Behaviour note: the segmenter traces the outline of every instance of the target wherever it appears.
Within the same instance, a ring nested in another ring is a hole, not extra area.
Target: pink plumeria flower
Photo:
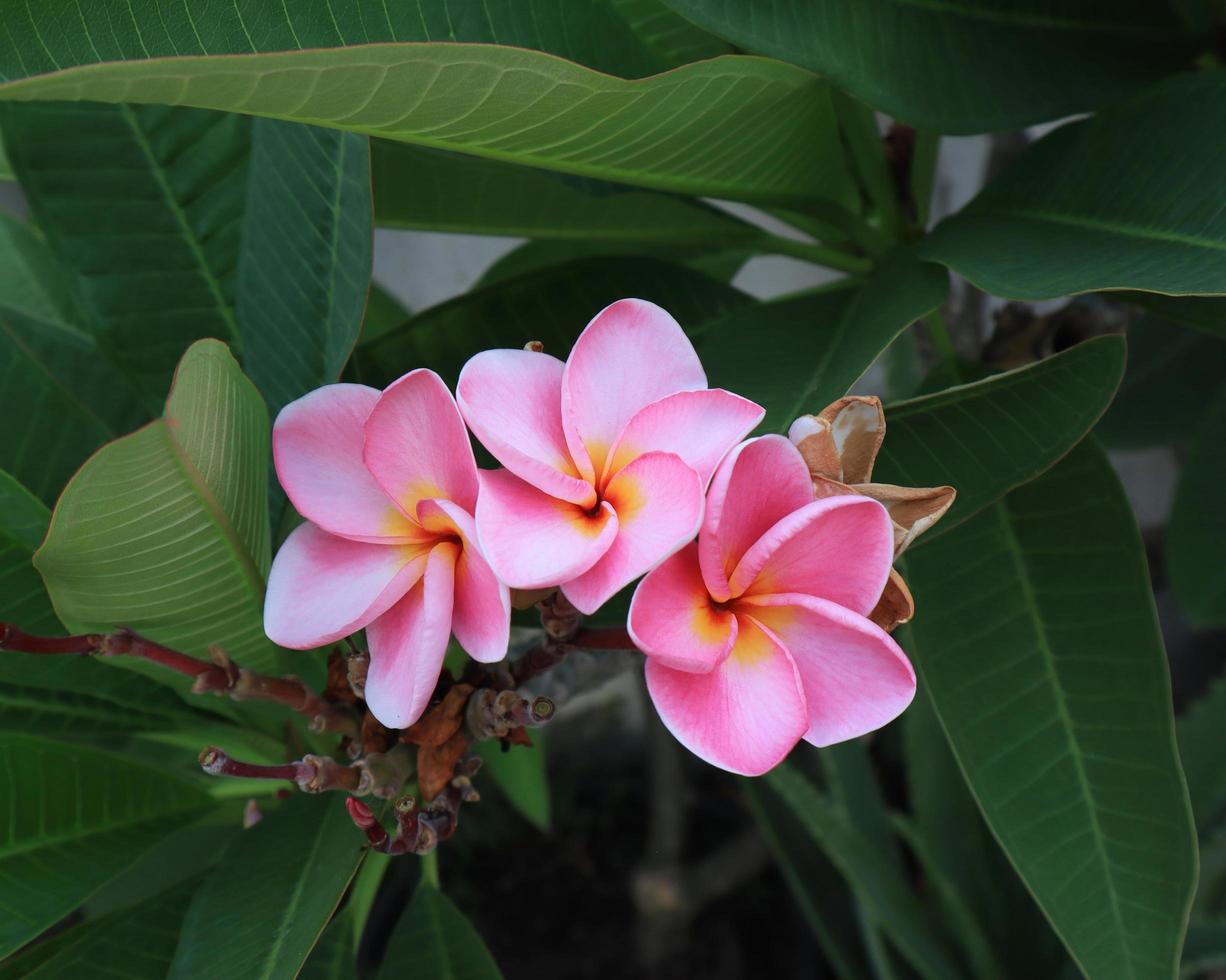
[[[493,662],[505,657],[509,636],[509,596],[478,549],[473,514],[480,486],[472,448],[451,394],[437,374],[415,369],[382,391],[357,384],[326,385],[286,406],[276,418],[272,440],[276,471],[287,496],[308,521],[293,531],[279,551],[270,572],[265,605],[265,631],[273,641],[287,648],[306,649],[324,645],[365,628],[371,658],[364,696],[371,711],[388,728],[405,728],[422,714],[436,685],[451,633],[474,660]]]
[[[628,628],[645,655],[648,690],[665,725],[689,750],[718,767],[745,775],[759,775],[779,763],[801,738],[821,747],[858,736],[890,722],[908,706],[917,687],[911,664],[890,636],[866,618],[882,593],[893,560],[893,528],[885,508],[875,500],[853,494],[816,500],[810,475],[800,453],[782,436],[767,436],[741,444],[721,463],[713,479],[700,536],[645,577],[632,599]]]
[[[617,592],[694,537],[702,517],[704,489],[721,458],[761,420],[765,411],[754,403],[723,390],[711,390],[694,348],[674,318],[646,300],[625,299],[608,306],[587,325],[565,363],[544,353],[522,350],[490,350],[474,356],[464,367],[457,386],[458,407],[473,432],[505,469],[484,472],[475,519],[483,548],[496,573],[513,588],[529,590],[558,586],[580,612],[592,613]]]

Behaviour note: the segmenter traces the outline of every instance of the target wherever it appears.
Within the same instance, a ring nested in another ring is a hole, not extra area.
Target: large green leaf
[[[187,912],[169,977],[173,980],[203,980],[207,978],[276,980],[295,977],[322,934],[365,853],[359,832],[353,827],[341,798],[327,793],[323,797],[295,796],[237,839],[203,883]]]
[[[921,127],[955,134],[1011,129],[1096,108],[1166,74],[1187,55],[1189,44],[1169,3],[1148,0],[1070,4],[1054,0],[975,0],[956,4],[890,0],[775,0],[739,4],[716,0],[665,0],[670,6],[698,24],[744,47],[814,69],[884,112]]]
[[[667,309],[688,330],[729,310],[753,303],[748,295],[686,267],[656,260],[608,257],[579,261],[500,281],[420,313],[403,326],[359,347],[354,360],[361,380],[381,387],[412,368],[427,366],[437,371],[452,385],[466,360],[482,349],[521,347],[530,340],[542,340],[546,351],[564,359],[577,335],[604,306],[629,295],[652,301]]]
[[[0,214],[0,399],[7,405],[22,406],[22,424],[0,426],[0,465],[45,502],[53,502],[66,480],[96,447],[149,417],[133,387],[103,357],[76,300],[74,279],[51,254],[42,238],[11,216]]]
[[[1054,469],[905,559],[905,571],[919,611],[912,625],[913,656],[962,769],[992,829],[1082,970],[1091,978],[1166,978],[1175,971],[1196,876],[1196,846],[1187,794],[1175,749],[1168,674],[1139,533],[1119,483],[1102,451],[1085,442]]]
[[[860,377],[900,331],[941,304],[947,295],[948,275],[931,263],[917,261],[908,250],[887,255],[864,284],[851,283],[741,309],[713,324],[704,332],[699,349],[713,386],[723,386],[761,403],[768,411],[762,426],[771,431],[784,431],[798,415],[817,412],[842,395]]]
[[[376,219],[380,226],[581,241],[728,246],[747,243],[764,238],[759,230],[702,203],[602,182],[565,178],[542,171],[385,140],[373,140],[371,153]]]
[[[98,4],[79,5],[75,0],[41,0],[36,4],[0,7],[0,78],[14,79],[97,62],[163,58],[186,54],[235,55],[261,52],[338,47],[396,41],[487,42],[547,51],[600,70],[631,77],[656,71],[658,61],[605,0],[419,0],[393,4],[383,0],[351,0],[323,5],[260,0],[220,7],[208,0],[181,0],[172,17],[158,0],[126,0],[120,9]]]
[[[125,869],[187,814],[210,805],[208,795],[183,779],[98,750],[11,733],[0,735],[0,798],[9,802],[0,814],[0,877],[5,883],[0,893],[0,957],[5,956],[59,920],[110,879]]]
[[[360,332],[370,276],[372,249],[369,140],[352,134],[262,119],[253,125],[250,173],[243,221],[236,311],[245,369],[264,395],[273,414],[285,404],[319,386],[336,381]]]
[[[620,80],[535,51],[467,44],[400,44],[223,58],[188,57],[86,66],[0,85],[0,99],[149,103],[226,110],[303,122],[663,190],[806,208],[824,207],[837,216],[847,191],[828,83],[803,70],[770,60],[730,56],[697,63],[639,81]],[[702,112],[691,111],[700,99]]]
[[[46,531],[50,516],[48,509],[7,473],[0,469],[0,620],[11,622],[30,632],[55,633],[62,631],[43,586],[30,561]]]
[[[0,731],[38,732],[41,736],[85,740],[143,732],[159,732],[183,726],[216,723],[219,719],[205,711],[188,706],[169,686],[90,659],[67,655],[53,656],[4,652],[0,654]]]
[[[1095,430],[1097,436],[1110,448],[1139,448],[1165,443],[1183,443],[1195,435],[1194,420],[1212,400],[1226,375],[1226,339],[1187,329],[1150,315],[1128,325],[1128,365],[1116,396]]]
[[[1167,553],[1171,582],[1182,608],[1193,623],[1200,626],[1226,626],[1226,569],[1223,565],[1220,550],[1226,531],[1226,511],[1223,507],[1226,487],[1226,386],[1224,384],[1207,406],[1185,406],[1185,411],[1194,417],[1198,410],[1204,413],[1195,430],[1195,440],[1189,452],[1179,484],[1167,532]]]
[[[770,789],[779,795],[807,830],[811,840],[842,873],[858,899],[916,971],[928,980],[948,980],[962,975],[930,915],[901,872],[852,819],[843,807],[819,791],[792,766],[784,763],[763,777]]]
[[[55,940],[54,950],[47,956],[40,956],[26,968],[20,961],[41,951],[36,947],[12,965],[20,969],[12,976],[30,980],[78,980],[82,977],[97,976],[102,971],[131,980],[164,980],[173,956],[179,929],[198,880],[180,885],[135,906],[80,925]],[[0,980],[9,980],[4,970],[0,968]]]
[[[1226,71],[1180,76],[1090,120],[1063,126],[1031,147],[960,212],[942,223],[924,245],[925,254],[945,263],[990,294],[1021,299],[1041,299],[1098,289],[1128,289],[1170,294],[1226,294],[1226,208],[1226,168],[1221,167],[1222,146],[1216,135],[1226,131]]]
[[[1096,422],[1110,402],[1123,373],[1126,347],[1121,337],[1106,337],[1089,341],[1040,362],[979,381],[886,407],[887,434],[872,475],[877,481],[909,486],[953,485],[958,497],[942,521],[915,544],[920,546],[959,524],[1011,489],[1039,475],[1069,451]]]
[[[277,667],[277,655],[262,629],[264,578],[270,559],[267,507],[269,424],[264,402],[220,341],[206,340],[195,343],[184,356],[167,403],[165,417],[101,449],[72,479],[55,509],[47,539],[34,558],[62,621],[76,631],[108,630],[121,623],[188,653],[202,655],[216,642],[244,666],[260,671]]]
[[[355,961],[356,944],[351,923],[352,913],[348,905],[343,912],[335,916],[312,951],[298,975],[301,980],[352,980],[356,971]]]
[[[407,976],[429,977],[433,980],[501,980],[502,975],[480,937],[456,906],[430,882],[422,879],[393,934],[377,980],[395,980]]]
[[[1161,318],[1221,338],[1226,338],[1226,299],[1215,297],[1166,296],[1160,294],[1140,292],[1122,292],[1114,295],[1118,298],[1137,304]]]
[[[153,411],[181,354],[192,341],[205,337],[236,340],[233,301],[251,121],[238,116],[152,106],[71,105],[6,105],[0,114],[6,146],[33,213],[53,253],[77,278],[84,313],[102,350],[132,378]]]

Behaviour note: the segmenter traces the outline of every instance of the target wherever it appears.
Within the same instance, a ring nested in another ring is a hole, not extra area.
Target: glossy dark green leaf
[[[763,777],[770,790],[778,794],[808,831],[811,840],[841,872],[857,897],[886,935],[921,976],[935,980],[948,980],[962,975],[951,953],[925,907],[898,869],[862,831],[843,807],[819,791],[791,765],[783,764]]]
[[[564,359],[577,335],[600,310],[615,300],[631,296],[656,302],[675,316],[689,330],[730,310],[753,302],[748,295],[687,268],[662,261],[619,257],[585,260],[498,282],[417,314],[402,327],[359,347],[353,358],[361,381],[381,387],[410,369],[425,366],[436,370],[452,385],[466,360],[482,349],[520,347],[530,340],[542,340],[546,351]]]
[[[48,250],[44,240],[26,225],[7,215],[0,214],[0,398],[5,404],[23,406],[23,424],[0,426],[0,465],[46,503],[52,503],[66,480],[95,448],[149,417],[136,391],[103,356],[76,299],[75,281]]]
[[[51,515],[47,508],[6,472],[0,469],[0,620],[7,621],[33,633],[58,633],[62,631],[42,582],[32,564],[32,555],[41,543]],[[0,671],[4,662],[0,658]]]
[[[420,976],[444,980],[501,980],[502,975],[480,937],[456,906],[430,882],[423,880],[418,886],[409,905],[395,928],[377,980],[394,980],[407,976]]]
[[[1110,448],[1140,448],[1167,443],[1183,443],[1195,436],[1195,422],[1212,400],[1226,377],[1226,337],[1217,338],[1147,315],[1128,326],[1128,363],[1121,384],[1111,405],[1095,429],[1096,435]]]
[[[905,573],[916,600],[912,653],[954,751],[991,828],[1082,970],[1091,978],[1157,978],[1174,974],[1196,877],[1195,837],[1187,795],[1175,748],[1168,673],[1139,532],[1117,478],[1099,447],[1087,441],[1051,471],[905,558]]]
[[[364,855],[363,838],[350,821],[341,797],[333,793],[316,797],[300,795],[291,798],[238,838],[196,893],[185,918],[169,977],[173,980],[220,978],[227,980],[294,978],[319,940]]]
[[[169,108],[77,104],[4,106],[0,116],[8,152],[39,227],[45,232],[50,250],[77,279],[83,312],[102,351],[132,378],[150,409],[155,411],[180,355],[192,341],[209,336],[233,342],[237,337],[233,306],[251,122],[238,116]]]
[[[497,741],[480,742],[475,748],[484,761],[482,772],[489,775],[515,810],[540,830],[548,831],[551,825],[552,807],[545,762],[545,740],[541,731],[533,731],[532,736],[533,746],[513,746],[505,752]]]
[[[487,42],[546,51],[603,71],[632,77],[657,71],[658,61],[606,0],[411,0],[403,3],[363,0],[318,5],[265,0],[220,7],[207,0],[184,0],[171,17],[155,0],[127,0],[119,10],[92,4],[78,6],[75,0],[42,0],[34,5],[0,8],[0,77],[14,79],[102,61],[138,60],[191,54],[232,55],[389,42],[452,41]]]
[[[54,952],[16,975],[28,980],[75,980],[104,973],[123,977],[127,980],[164,980],[173,956],[180,926],[198,881],[192,881],[175,887],[140,904],[73,928],[55,944]],[[3,969],[0,969],[0,980],[6,980]]]
[[[180,821],[212,804],[205,793],[184,779],[99,750],[12,733],[0,733],[0,798],[9,802],[0,816],[0,877],[5,883],[0,893],[0,957],[8,954],[58,921],[110,879],[119,874]]]
[[[0,100],[90,101],[192,106],[309,123],[654,189],[816,210],[832,219],[845,217],[848,186],[827,82],[806,71],[771,60],[731,56],[700,62],[641,80],[627,82],[536,51],[477,44],[401,44],[235,56],[223,59],[200,57],[106,63],[0,84]],[[700,98],[703,112],[689,111]]]
[[[613,9],[627,21],[635,33],[666,67],[675,67],[692,62],[731,53],[735,50],[729,43],[705,31],[670,9],[663,0],[610,0]]]
[[[1226,131],[1226,71],[1181,75],[1091,119],[1063,126],[1030,147],[964,209],[940,224],[922,248],[925,255],[943,262],[990,294],[1017,299],[1039,299],[1103,289],[1127,289],[1169,294],[1226,294],[1226,212],[1220,205],[1226,194],[1226,171],[1221,166],[1222,146],[1210,135]]]
[[[1011,489],[1039,475],[1068,452],[1095,423],[1110,402],[1123,373],[1126,347],[1121,337],[1106,337],[1089,341],[1037,363],[975,382],[886,407],[887,433],[872,476],[878,481],[916,487],[952,485],[959,494],[950,510],[935,527],[916,542],[918,548],[956,526]]]
[[[351,980],[355,976],[356,966],[355,962],[356,946],[350,921],[353,916],[347,906],[343,911],[335,916],[312,951],[298,975],[301,980]]]
[[[356,135],[261,118],[253,123],[250,174],[243,217],[236,313],[245,369],[265,397],[273,416],[285,404],[315,388],[337,380],[360,332],[370,276],[372,251],[369,140]]]
[[[524,167],[385,140],[373,140],[372,145],[372,175],[377,222],[380,226],[551,239],[657,244],[697,243],[709,246],[742,244],[763,238],[761,231],[703,203],[596,181],[582,181]]]
[[[1116,99],[1169,72],[1187,56],[1192,47],[1174,10],[1168,3],[1147,0],[1071,5],[1052,0],[1013,0],[940,5],[890,0],[771,0],[739,4],[716,0],[666,0],[669,6],[696,23],[742,47],[811,68],[886,113],[920,127],[954,134],[1015,128],[1092,109]]]
[[[681,264],[723,283],[730,283],[740,269],[756,250],[747,248],[713,249],[697,246],[630,244],[613,241],[575,241],[542,239],[529,241],[507,253],[488,267],[476,285],[482,287],[498,281],[569,264],[578,260],[605,257],[621,259],[652,259]]]
[[[947,295],[948,276],[934,264],[916,261],[912,253],[900,251],[886,257],[862,286],[849,281],[843,285],[740,309],[710,326],[702,335],[699,350],[712,385],[726,387],[767,407],[764,429],[783,432],[801,414],[816,413],[846,392],[904,327],[941,305]]]
[[[1203,832],[1209,831],[1226,812],[1226,767],[1222,762],[1222,747],[1226,742],[1226,677],[1219,677],[1205,694],[1189,706],[1176,724],[1180,753],[1197,826]]]
[[[1161,318],[1221,338],[1226,338],[1226,299],[1213,297],[1166,296],[1161,294],[1137,292],[1122,292],[1114,295],[1140,306]]]
[[[62,621],[75,632],[108,631],[121,623],[193,655],[204,656],[210,644],[219,644],[242,665],[254,670],[278,670],[278,653],[264,634],[262,618],[264,579],[270,560],[267,498],[269,453],[269,415],[261,397],[220,341],[198,341],[183,358],[163,418],[109,445],[93,456],[71,481],[53,512],[49,533],[35,560]]]
[[[1183,610],[1195,625],[1206,626],[1226,626],[1226,572],[1221,557],[1221,545],[1226,533],[1226,511],[1222,508],[1226,485],[1226,388],[1224,384],[1209,404],[1185,406],[1188,415],[1201,417],[1195,426],[1195,438],[1182,472],[1167,532],[1167,555],[1171,582]]]

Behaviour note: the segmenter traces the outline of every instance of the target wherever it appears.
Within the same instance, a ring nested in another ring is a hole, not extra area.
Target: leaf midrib
[[[1056,669],[1055,656],[1049,644],[1041,611],[1033,588],[1024,550],[1013,528],[1006,497],[993,506],[1002,532],[1002,538],[1019,580],[1024,609],[1031,623],[1056,702],[1057,710],[1086,807],[1095,845],[1094,852],[1099,859],[1110,897],[1110,908],[1117,935],[1124,951],[1128,980],[1137,980],[1129,932],[1125,926],[1119,905],[1115,878],[1112,873],[1112,865],[1096,807],[1096,798],[1085,770],[1078,744],[1073,735],[1074,723],[1068,708],[1067,697]],[[1085,969],[1060,925],[1048,915],[1049,922],[1065,941],[1066,947],[1084,973]]]

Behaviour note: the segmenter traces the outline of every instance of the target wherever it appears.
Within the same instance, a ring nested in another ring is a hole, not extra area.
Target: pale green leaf
[[[9,802],[0,815],[0,877],[5,883],[0,893],[0,957],[7,955],[73,910],[82,901],[138,859],[140,855],[189,814],[211,805],[207,795],[184,779],[94,749],[5,732],[0,735],[0,798]]]
[[[220,341],[198,341],[183,358],[163,418],[105,447],[89,460],[68,485],[53,514],[47,540],[34,558],[60,617],[73,631],[89,632],[126,625],[185,652],[205,656],[209,644],[219,644],[240,663],[253,670],[277,669],[277,652],[264,635],[262,623],[264,580],[270,557],[267,505],[269,426],[265,404]]]
[[[770,60],[730,56],[697,63],[639,81],[623,81],[538,52],[484,45],[397,44],[224,58],[191,57],[94,65],[0,84],[0,100],[93,101],[191,106],[286,119],[657,189],[822,210],[837,216],[848,193],[828,85],[809,72]],[[697,99],[703,100],[703,112],[688,111]]]
[[[209,874],[192,901],[184,921],[169,978],[173,980],[230,980],[294,978],[319,940],[365,853],[361,833],[352,825],[341,797],[333,794],[318,796],[297,795],[266,815],[258,824],[236,839],[219,864]]]
[[[1167,978],[1175,971],[1196,876],[1196,846],[1187,794],[1175,749],[1168,674],[1139,533],[1118,481],[1101,450],[1087,441],[1049,472],[905,558],[905,574],[916,598],[917,614],[911,626],[913,655],[964,774],[996,836],[1082,970],[1091,978]]]
[[[1221,145],[1209,135],[1226,131],[1226,71],[1181,75],[1091,119],[1063,126],[1026,150],[999,178],[989,184],[966,208],[940,224],[922,247],[923,254],[946,264],[990,294],[1017,299],[1042,299],[1095,290],[1124,289],[1170,294],[1226,294],[1226,168],[1221,167]]]

